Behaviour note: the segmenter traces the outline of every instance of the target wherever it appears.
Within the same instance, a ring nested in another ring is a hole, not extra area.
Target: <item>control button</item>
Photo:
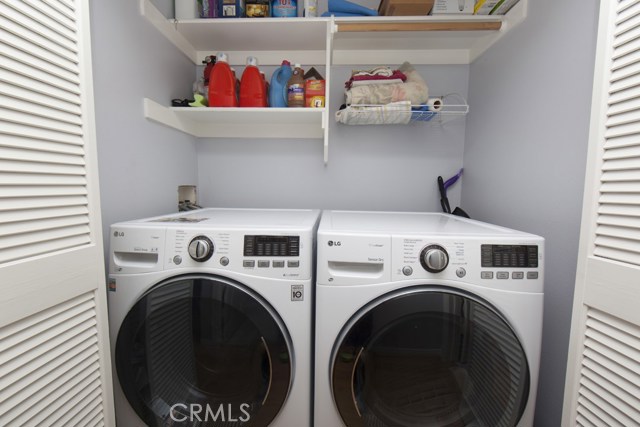
[[[527,279],[538,279],[538,272],[536,271],[529,271],[531,272],[527,272]]]
[[[481,279],[493,279],[494,275],[495,274],[491,271],[482,271],[481,274]]]
[[[226,257],[222,257],[220,260],[220,264],[223,266],[227,266],[229,263],[229,259]]]
[[[524,277],[524,272],[513,272],[512,275],[512,279],[523,279]]]
[[[178,255],[177,255],[173,257],[173,260],[174,264],[179,265],[182,263],[182,257]]]
[[[420,255],[421,266],[430,273],[439,273],[446,269],[449,262],[448,252],[440,245],[430,245],[423,248],[423,249]]]
[[[509,279],[509,272],[497,272],[497,276],[496,274],[497,279]]]
[[[463,268],[461,267],[457,269],[456,272],[457,277],[462,278],[466,275],[466,270]]]
[[[299,267],[299,261],[297,260],[293,261],[287,261],[287,266],[291,268],[295,268]]]
[[[405,276],[410,276],[413,272],[413,271],[412,267],[408,266],[404,266],[406,267],[403,267],[402,272]]]
[[[189,244],[188,248],[188,252],[192,259],[198,262],[204,262],[210,259],[214,252],[214,246],[212,241],[208,237],[200,235],[193,238]]]
[[[261,268],[268,268],[270,265],[270,261],[268,260],[259,260],[258,263],[258,267]]]
[[[273,268],[283,268],[285,264],[285,262],[283,261],[275,261],[275,259],[272,263]]]
[[[244,260],[243,263],[243,267],[247,268],[251,268],[255,267],[255,261],[253,260]]]

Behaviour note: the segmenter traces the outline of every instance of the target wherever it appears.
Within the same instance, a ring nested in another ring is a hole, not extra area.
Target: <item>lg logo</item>
[[[115,231],[113,235],[115,236],[113,237],[124,237],[124,232],[121,232]]]
[[[335,241],[329,240],[328,242],[328,246],[332,247],[333,246],[341,246],[341,242],[339,241]]]

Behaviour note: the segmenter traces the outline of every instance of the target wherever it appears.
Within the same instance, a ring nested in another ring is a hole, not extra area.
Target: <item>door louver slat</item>
[[[595,416],[607,425],[627,426],[640,424],[640,354],[640,328],[634,325],[594,309],[588,309],[584,345],[582,356],[578,405],[578,414],[588,419]]]
[[[609,216],[616,217],[614,216],[628,217],[626,216],[635,218],[640,217],[640,205],[624,205],[606,204],[608,205],[601,206],[598,210],[598,214],[604,217]]]
[[[0,47],[0,55],[13,61],[10,67],[14,67],[20,63],[24,70],[23,73],[29,70],[37,70],[41,76],[38,80],[46,81],[50,78],[60,79],[74,85],[78,85],[80,81],[78,73],[78,65],[70,61],[61,61],[56,55],[49,51],[40,50],[36,51],[25,51],[24,46],[20,49],[14,46],[19,46],[25,41],[17,36],[9,32],[0,30],[0,36],[4,42]]]
[[[34,98],[35,93],[23,91],[17,94],[15,90],[11,97],[9,96],[0,95],[0,105],[5,105],[9,109],[19,113],[37,116],[41,118],[59,122],[64,125],[68,126],[77,133],[77,127],[82,125],[81,117],[75,112],[72,113],[63,111],[55,105],[49,105],[41,103]],[[45,97],[39,96],[40,100],[43,101]]]
[[[5,134],[0,142],[0,147],[8,150],[15,149],[28,151],[33,153],[52,154],[58,154],[74,156],[80,159],[80,162],[84,163],[83,154],[83,147],[78,145],[40,139],[41,140],[25,138],[24,136]]]
[[[2,90],[2,92],[17,98],[29,98],[28,94],[25,90],[35,94],[37,96],[49,98],[51,101],[60,102],[59,109],[64,110],[69,108],[80,105],[79,93],[55,86],[46,81],[41,81],[38,76],[26,75],[24,69],[18,62],[6,57],[0,57],[0,80],[6,84]]]
[[[617,2],[617,14],[612,42],[615,47],[612,58],[607,105],[602,157],[603,161],[600,182],[599,206],[596,231],[594,255],[601,257],[636,265],[640,265],[640,238],[640,215],[638,209],[626,205],[637,205],[640,197],[640,108],[640,41],[640,3]]]
[[[77,53],[77,46],[76,42],[77,36],[73,30],[74,24],[68,20],[64,23],[55,20],[24,2],[12,2],[0,4],[0,13],[6,20],[2,27],[13,33],[18,34],[29,43],[32,43],[40,48],[54,52],[61,58],[65,59],[74,60]]]
[[[63,250],[91,243],[87,202],[86,173],[83,144],[84,131],[81,110],[78,48],[74,8],[64,2],[29,0],[24,2],[0,3],[0,30],[7,43],[0,50],[0,81],[4,82],[0,91],[0,183],[0,213],[0,263]],[[34,102],[38,99],[47,102]]]
[[[625,228],[632,228],[640,231],[640,219],[632,216],[620,215],[605,215],[601,214],[598,220],[598,224],[614,227]]]
[[[81,420],[90,415],[94,418],[99,412],[101,420],[103,410],[101,400],[94,401],[101,393],[100,370],[95,298],[94,292],[89,292],[19,321],[0,328],[0,389],[4,391],[0,398],[0,423],[2,427],[47,425],[64,417]]]
[[[610,117],[614,117],[628,112],[635,111],[640,109],[640,97],[636,94],[627,94],[625,90],[622,96],[620,96],[620,100],[614,103],[615,105],[611,107],[608,112]]]
[[[633,28],[624,34],[627,41],[624,43],[620,43],[619,45],[614,47],[613,58],[618,59],[623,57],[627,55],[631,55],[640,50],[640,41],[637,37],[637,28]]]

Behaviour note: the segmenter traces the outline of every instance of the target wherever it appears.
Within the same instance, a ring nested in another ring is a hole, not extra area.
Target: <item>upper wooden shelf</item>
[[[508,31],[526,17],[527,0],[522,0],[505,16],[434,16],[307,18],[256,18],[175,20],[165,18],[149,0],[140,0],[142,14],[162,33],[196,64],[200,64],[204,57],[222,51],[229,54],[230,62],[235,65],[244,65],[247,55],[259,56],[261,65],[279,65],[283,58],[306,64],[329,65],[365,65],[396,64],[408,61],[414,64],[467,64],[472,62]],[[331,54],[331,64],[326,64],[328,48]]]

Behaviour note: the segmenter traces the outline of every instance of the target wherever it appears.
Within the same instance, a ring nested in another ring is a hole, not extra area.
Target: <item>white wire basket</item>
[[[449,94],[429,99],[437,99],[441,101],[441,108],[435,110],[426,105],[413,105],[407,101],[396,102],[383,105],[361,104],[348,106],[336,113],[336,121],[348,125],[374,125],[407,124],[421,122],[427,122],[441,124],[465,117],[469,111],[469,107],[465,99],[460,94]]]

